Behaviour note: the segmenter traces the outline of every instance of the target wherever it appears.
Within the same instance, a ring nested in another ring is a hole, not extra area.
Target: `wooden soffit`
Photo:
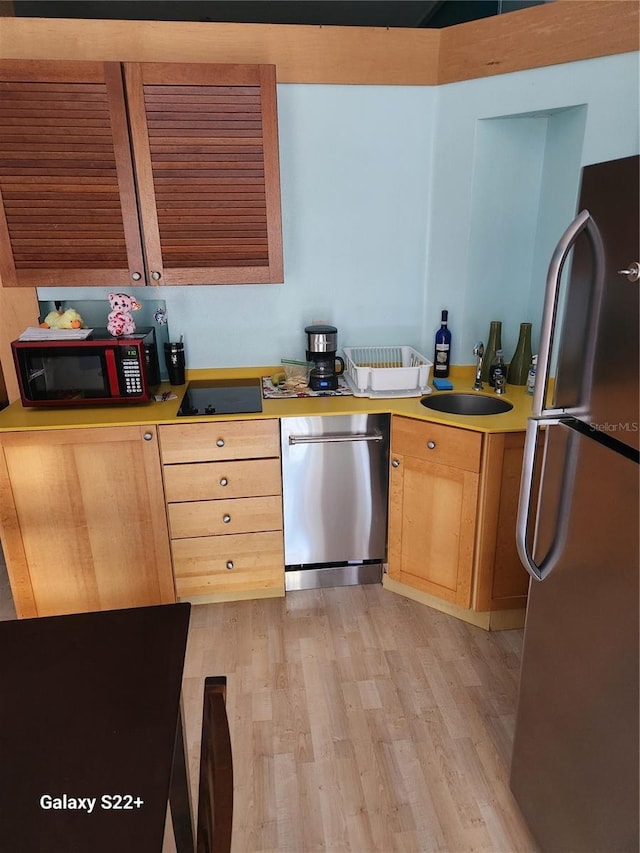
[[[477,77],[483,77],[550,65],[640,50],[640,3],[634,0],[557,0],[544,5],[442,29],[441,34],[438,83],[449,83]]]
[[[1,17],[0,22],[0,59],[31,59],[147,61],[233,63],[257,63],[276,64],[278,83],[356,84],[377,85],[434,85],[639,50],[639,3],[635,0],[558,0],[547,4],[442,29],[418,29],[144,21],[78,20]]]

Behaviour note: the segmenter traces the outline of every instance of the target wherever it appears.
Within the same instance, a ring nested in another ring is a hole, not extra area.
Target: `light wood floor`
[[[508,770],[513,731],[522,631],[488,633],[388,591],[377,585],[289,593],[286,598],[193,607],[184,680],[184,702],[193,796],[197,789],[203,678],[208,675],[228,676],[227,703],[234,759],[235,789],[233,850],[237,853],[257,851],[350,851],[356,853],[375,851],[444,851],[448,853],[537,851],[508,788]]]
[[[183,696],[193,799],[197,796],[203,681],[208,674],[228,676],[227,702],[234,761],[235,787],[233,852],[311,853],[315,851],[432,853],[537,853],[509,790],[508,777],[522,639],[521,630],[489,633],[383,589],[377,585],[289,593],[285,599],[193,606],[183,686]],[[0,618],[15,618],[0,551]],[[173,849],[169,831],[165,850]]]

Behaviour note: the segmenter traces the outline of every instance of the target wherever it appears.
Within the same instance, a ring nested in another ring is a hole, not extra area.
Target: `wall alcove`
[[[465,302],[467,317],[473,317],[480,337],[487,334],[490,320],[519,317],[521,322],[533,322],[534,345],[537,345],[538,323],[542,310],[548,261],[557,242],[576,212],[581,174],[581,158],[586,120],[587,105],[577,105],[562,109],[531,112],[479,120],[476,124],[467,283]],[[502,342],[507,361],[516,347],[519,327],[513,322],[503,327]]]

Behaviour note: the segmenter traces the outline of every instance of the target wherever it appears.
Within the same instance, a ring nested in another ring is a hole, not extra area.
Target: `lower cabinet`
[[[177,594],[180,600],[196,599],[202,596],[213,596],[212,601],[233,598],[256,598],[262,595],[284,595],[284,573],[282,535],[280,531],[265,532],[222,536],[205,536],[172,540],[172,547],[175,570]]]
[[[503,611],[526,608],[530,576],[521,563],[516,546],[516,525],[524,449],[524,432],[484,435],[483,465],[481,485],[481,500],[482,512],[476,535],[476,579],[472,604],[476,611]]]
[[[395,416],[392,420],[388,558],[389,587],[398,591],[415,590],[426,603],[450,605],[460,615],[467,610],[471,620],[490,628],[491,618],[471,618],[471,613],[491,614],[496,611],[524,611],[528,587],[528,576],[518,557],[515,542],[515,526],[524,434],[487,434]]]
[[[172,425],[159,427],[164,482],[177,598],[195,602],[216,601],[284,595],[284,562],[282,517],[279,425],[277,419]]]
[[[395,417],[392,422],[391,468],[389,525],[389,576],[462,607],[470,607],[481,448],[482,437],[479,433]]]
[[[69,429],[8,433],[0,434],[0,532],[17,615],[21,618],[168,603],[175,601],[156,426]]]
[[[279,422],[275,419],[241,421],[27,431],[0,434],[0,534],[16,609],[19,618],[166,603],[179,599],[202,602],[285,595]],[[524,612],[529,577],[520,563],[515,546],[515,522],[525,433],[487,434],[394,415],[392,422],[387,586],[453,613],[493,628],[496,614]]]

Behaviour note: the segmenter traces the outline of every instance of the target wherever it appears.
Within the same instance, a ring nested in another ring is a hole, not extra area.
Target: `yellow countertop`
[[[531,411],[532,397],[525,392],[525,387],[508,385],[503,399],[513,404],[513,410],[499,415],[473,416],[456,415],[436,412],[421,405],[420,397],[373,399],[351,396],[263,399],[262,413],[177,418],[176,413],[188,385],[175,387],[163,382],[158,392],[174,391],[178,399],[142,404],[69,408],[24,408],[18,401],[0,412],[0,432],[34,430],[118,426],[150,425],[228,420],[241,420],[325,415],[389,413],[484,432],[512,432],[524,430]],[[278,368],[271,367],[221,368],[187,370],[187,380],[202,379],[241,378],[269,376]],[[475,371],[469,366],[453,367],[449,378],[456,392],[470,392]],[[485,382],[485,392],[473,392],[496,396]]]

